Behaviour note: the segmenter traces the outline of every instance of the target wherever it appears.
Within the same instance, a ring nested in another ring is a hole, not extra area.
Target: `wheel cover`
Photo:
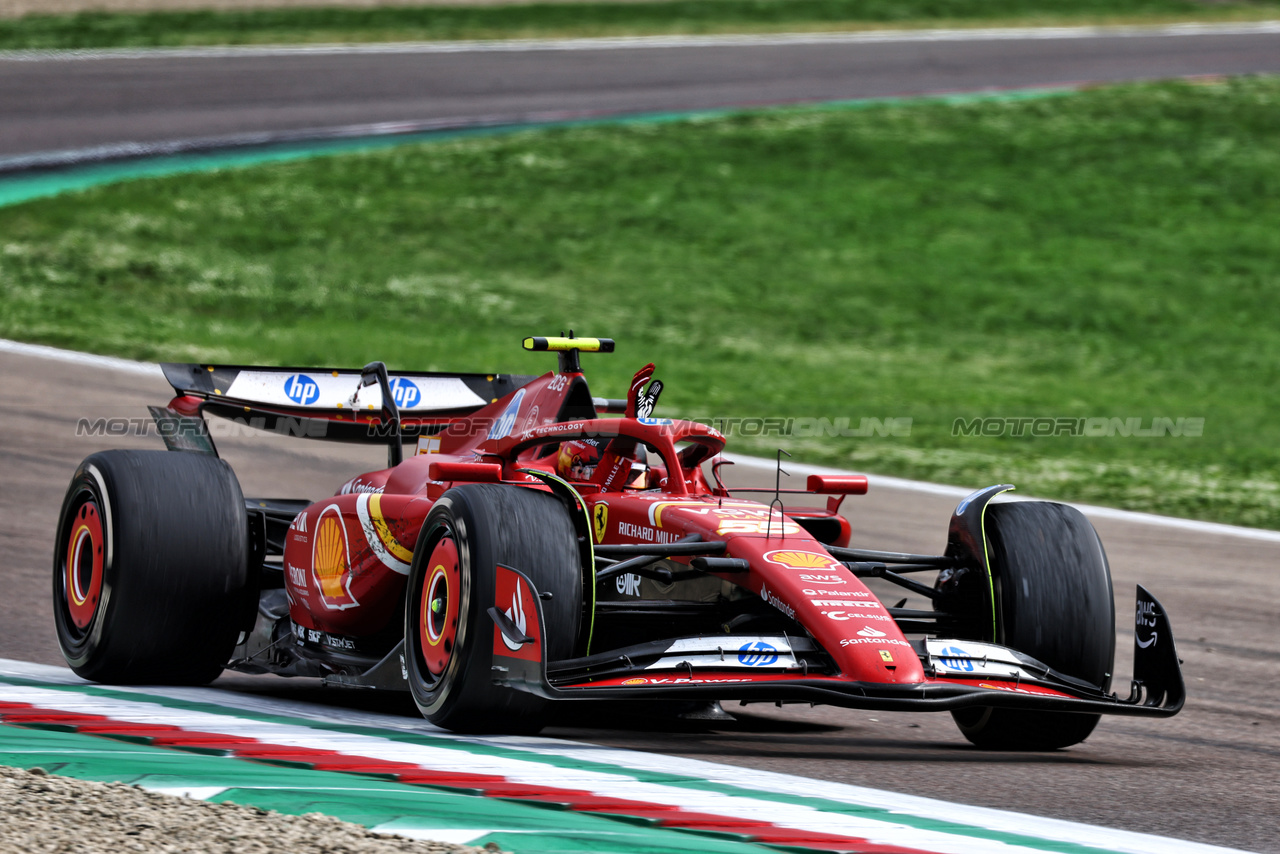
[[[63,585],[65,603],[72,622],[77,629],[84,631],[91,625],[101,597],[103,578],[105,538],[101,516],[96,501],[89,499],[79,505],[73,514],[64,560]]]
[[[450,530],[436,544],[427,563],[427,579],[423,585],[419,613],[419,641],[423,659],[428,671],[438,679],[444,672],[455,649],[458,628],[459,602],[461,591],[461,583],[458,550]]]

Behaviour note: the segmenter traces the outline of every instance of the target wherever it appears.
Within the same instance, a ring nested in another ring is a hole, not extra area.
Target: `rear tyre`
[[[190,453],[112,450],[89,456],[78,467],[64,498],[55,541],[53,584],[55,624],[62,653],[75,674],[96,682],[119,684],[206,684],[220,674],[237,640],[249,586],[247,517],[241,489],[229,465],[216,458]]]
[[[407,591],[405,633],[407,677],[413,697],[423,715],[434,724],[456,732],[529,734],[543,728],[549,702],[534,695],[492,684],[493,623],[486,610],[495,603],[496,565],[500,563],[525,573],[540,593],[552,595],[542,601],[546,627],[544,643],[549,661],[571,656],[582,620],[582,576],[576,531],[563,505],[554,496],[523,487],[477,484],[452,488],[437,501],[425,521],[416,547]]]
[[[985,531],[995,588],[996,619],[993,627],[988,614],[986,638],[1033,656],[1061,673],[1085,680],[1104,691],[1110,688],[1115,642],[1115,616],[1111,577],[1104,549],[1090,522],[1075,508],[1050,502],[1015,502],[988,506]],[[967,740],[982,748],[1008,750],[1054,750],[1079,743],[1089,736],[1099,721],[1100,715],[988,708],[955,710],[952,715]]]

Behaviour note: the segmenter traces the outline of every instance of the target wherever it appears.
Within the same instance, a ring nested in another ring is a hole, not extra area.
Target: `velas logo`
[[[840,566],[831,556],[804,551],[788,550],[774,550],[763,555],[767,561],[793,569],[834,569]]]
[[[422,398],[420,390],[416,384],[405,378],[397,377],[390,380],[389,385],[392,395],[397,407],[408,409],[417,406]]]
[[[298,405],[307,406],[315,403],[320,395],[319,386],[314,380],[304,374],[296,374],[285,379],[284,390],[289,399]]]
[[[525,396],[525,389],[519,389],[500,417],[496,420],[487,437],[489,440],[502,439],[509,435],[514,426],[521,405]]]

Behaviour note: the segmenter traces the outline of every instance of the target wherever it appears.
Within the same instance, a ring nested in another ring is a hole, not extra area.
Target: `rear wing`
[[[178,395],[168,408],[182,416],[212,414],[276,433],[334,440],[385,443],[388,437],[382,426],[383,396],[381,384],[363,386],[361,369],[242,366],[164,363],[161,370]],[[400,416],[400,428],[404,439],[434,432],[437,426],[472,413],[534,380],[534,376],[503,374],[415,372],[399,371],[388,374],[388,387]]]

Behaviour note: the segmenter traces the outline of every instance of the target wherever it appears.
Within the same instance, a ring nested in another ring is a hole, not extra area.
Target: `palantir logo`
[[[762,641],[745,643],[740,649],[738,659],[741,664],[752,667],[763,667],[775,664],[778,660],[777,649],[771,645]]]
[[[422,397],[420,390],[412,381],[401,377],[397,377],[390,380],[389,386],[397,408],[410,409],[417,406]]]
[[[302,374],[295,374],[286,379],[284,386],[286,395],[296,404],[304,406],[310,405],[316,402],[320,395],[318,384],[311,378]]]

